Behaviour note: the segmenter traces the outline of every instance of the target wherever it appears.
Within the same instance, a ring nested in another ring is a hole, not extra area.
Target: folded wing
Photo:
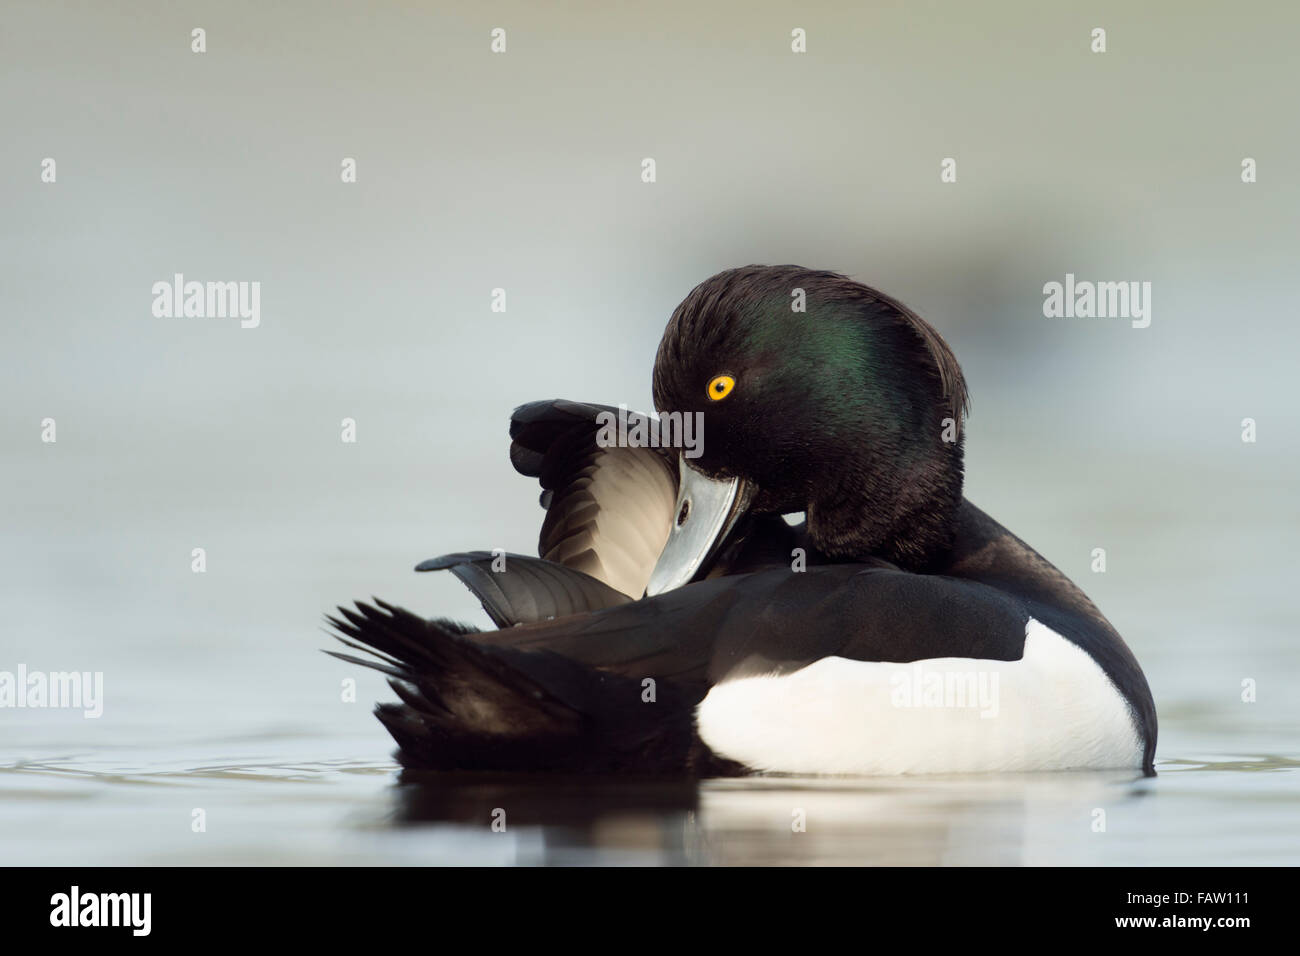
[[[538,479],[544,491],[541,500],[546,513],[539,538],[538,552],[542,559],[572,568],[633,599],[641,597],[670,530],[676,497],[675,467],[672,450],[645,447],[601,446],[601,431],[608,421],[616,422],[621,410],[610,406],[555,400],[525,404],[514,411],[511,423],[511,462],[519,473]],[[649,416],[623,410],[630,428]]]

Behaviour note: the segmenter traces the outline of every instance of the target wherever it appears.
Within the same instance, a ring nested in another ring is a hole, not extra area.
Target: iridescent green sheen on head
[[[961,424],[966,392],[957,362],[936,332],[910,310],[881,293],[839,275],[792,266],[750,267],[722,272],[695,288],[675,311],[659,347],[654,374],[654,399],[660,411],[699,411],[705,414],[704,454],[695,464],[706,473],[741,476],[762,488],[758,507],[773,510],[816,509],[828,548],[874,547],[902,532],[892,524],[927,511],[937,514],[930,538],[942,538],[946,511],[960,498],[961,454],[959,427],[943,438],[945,422]],[[710,401],[707,384],[721,373],[735,377],[735,386],[723,400]],[[902,545],[902,551],[925,551],[933,542]]]

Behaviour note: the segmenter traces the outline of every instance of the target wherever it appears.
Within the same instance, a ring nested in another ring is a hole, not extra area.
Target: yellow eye
[[[707,392],[710,400],[719,401],[727,397],[731,392],[735,385],[735,380],[731,375],[719,375],[712,379],[708,386]]]

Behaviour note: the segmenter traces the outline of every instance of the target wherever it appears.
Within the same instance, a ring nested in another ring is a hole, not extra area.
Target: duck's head
[[[703,413],[703,438],[698,458],[681,457],[676,521],[646,593],[657,594],[689,581],[721,547],[746,513],[805,513],[812,543],[831,557],[881,557],[914,571],[932,564],[951,546],[953,522],[962,492],[962,422],[967,402],[965,384],[955,356],[935,330],[900,302],[838,274],[792,266],[750,266],[722,272],[697,286],[675,310],[658,349],[653,378],[654,402],[660,412]]]

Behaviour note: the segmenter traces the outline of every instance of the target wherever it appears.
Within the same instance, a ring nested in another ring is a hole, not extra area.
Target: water
[[[1123,772],[854,780],[795,778],[687,782],[483,775],[400,782],[389,764],[345,756],[366,749],[366,742],[293,737],[189,748],[185,761],[138,753],[126,764],[107,756],[66,755],[17,764],[0,773],[0,806],[5,814],[5,862],[49,864],[492,864],[1140,865],[1295,864],[1300,846],[1295,830],[1297,761],[1283,757],[1233,757],[1162,761],[1160,777],[1148,780]],[[206,832],[192,832],[190,820],[194,807],[206,810]],[[504,832],[491,827],[498,807],[506,812]],[[1099,809],[1105,811],[1105,832],[1096,831]],[[294,760],[309,751],[319,759]]]
[[[138,520],[98,531],[77,509],[102,508],[93,495],[63,510],[64,537],[35,535],[41,509],[28,510],[28,561],[8,567],[7,659],[46,669],[104,670],[106,709],[97,721],[66,711],[6,710],[0,747],[0,846],[12,864],[1105,864],[1291,864],[1300,863],[1300,757],[1291,620],[1266,564],[1215,558],[1266,539],[1264,512],[1241,506],[1235,523],[1220,522],[1216,549],[1196,551],[1197,528],[1125,505],[1130,486],[1122,479],[1099,487],[1063,468],[1046,490],[985,488],[1024,526],[1041,527],[1038,544],[1082,580],[1135,647],[1155,691],[1162,726],[1156,778],[1118,772],[867,779],[770,778],[692,782],[498,775],[404,779],[389,757],[390,741],[368,712],[372,701],[393,697],[379,678],[317,653],[331,643],[315,623],[330,601],[373,591],[416,608],[478,620],[470,597],[451,580],[385,570],[404,549],[417,561],[409,531],[369,513],[372,534],[351,536],[344,521],[313,531],[311,501],[259,526],[242,508],[226,508],[204,539],[213,555],[206,575],[191,574],[186,547],[155,556],[173,521],[165,501],[131,510]],[[31,488],[56,497],[68,465],[29,461]],[[1097,537],[1110,545],[1111,570],[1088,576],[1089,551],[1060,543]],[[447,545],[476,541],[477,516],[448,517]],[[1170,484],[1160,508],[1193,514],[1195,491]],[[538,514],[522,480],[510,490],[529,507],[515,519],[528,528]],[[1243,678],[1256,680],[1258,701],[1241,701]],[[1136,459],[1131,470],[1160,478],[1160,469]],[[1057,498],[1072,495],[1090,507],[1061,509]],[[357,678],[355,702],[343,699],[343,681]],[[504,833],[491,826],[497,809],[505,811]],[[206,829],[194,832],[195,810],[202,810]]]

